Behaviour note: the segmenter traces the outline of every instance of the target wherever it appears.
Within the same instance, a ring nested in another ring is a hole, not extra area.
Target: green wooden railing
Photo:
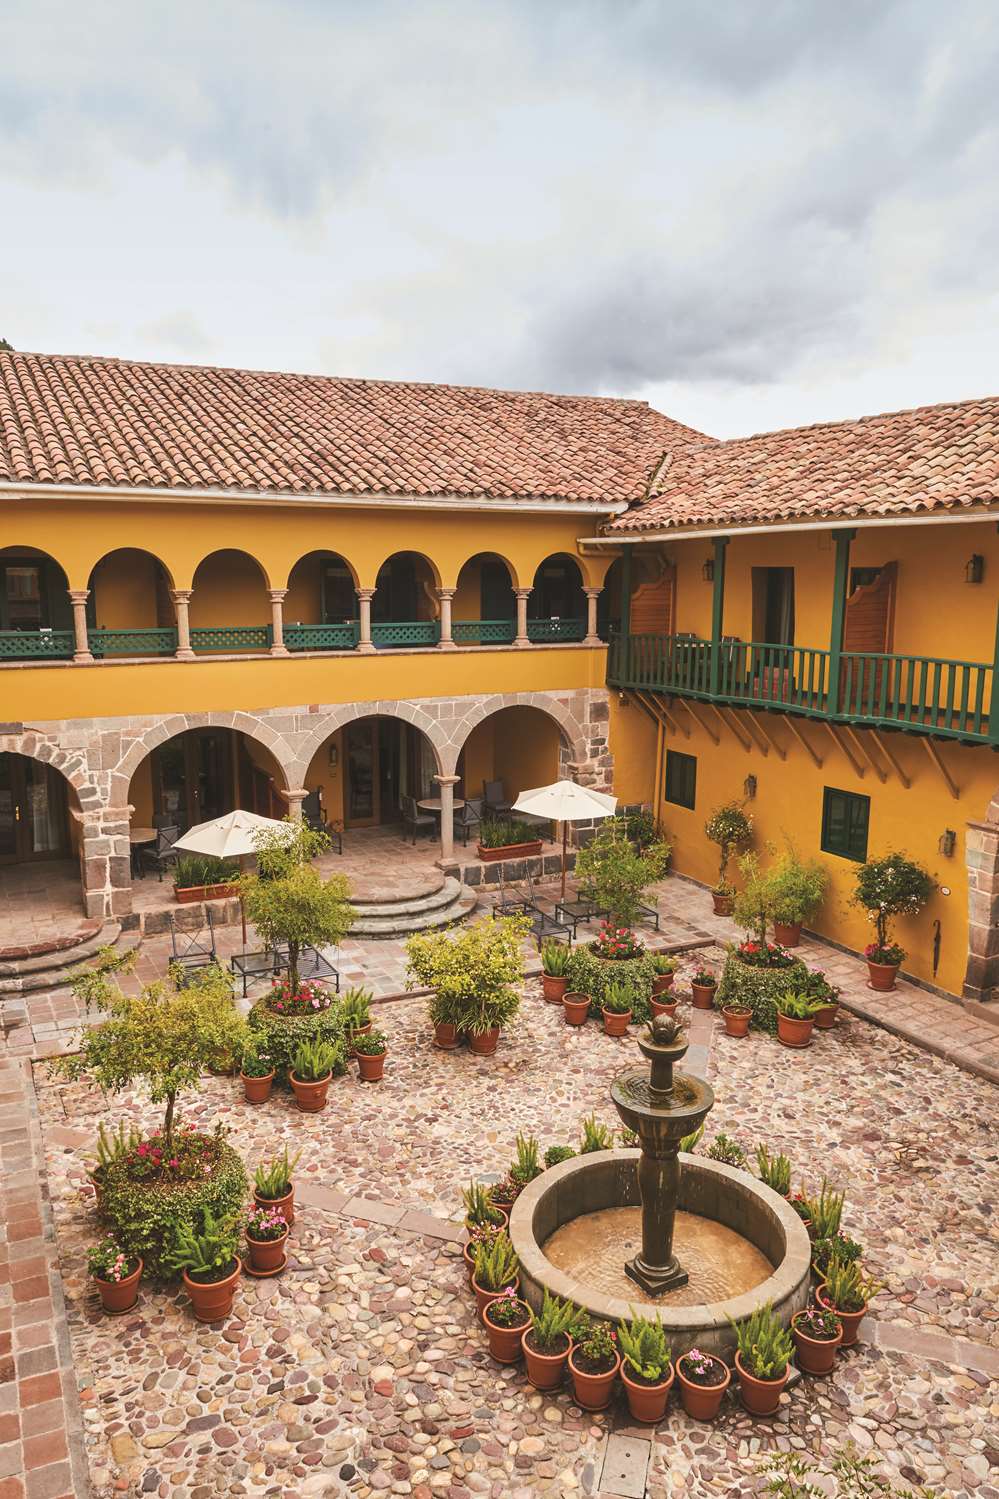
[[[0,660],[29,659],[55,659],[72,657],[74,650],[74,635],[72,630],[15,631],[0,631]]]
[[[285,646],[291,651],[318,651],[351,649],[357,646],[359,635],[359,625],[357,621],[347,623],[312,625],[285,625],[283,631]]]
[[[115,629],[88,629],[88,640],[91,652],[96,656],[102,657],[112,655],[139,656],[173,655],[177,647],[177,632],[175,628],[139,628],[131,630]]]
[[[992,664],[897,654],[840,653],[839,681],[830,682],[830,651],[723,640],[715,643],[675,636],[631,635],[612,638],[608,651],[608,686],[697,698],[723,705],[772,709],[843,722],[940,735],[981,743],[999,743],[999,721],[989,724],[994,669]],[[711,691],[712,657],[717,659],[717,691]]]
[[[192,628],[190,632],[191,645],[194,652],[229,652],[249,650],[255,651],[268,649],[272,643],[272,630],[269,626],[206,627]]]
[[[373,623],[371,627],[371,637],[375,647],[411,647],[436,645],[440,636],[439,620],[391,622]]]
[[[529,619],[527,630],[529,639],[533,642],[574,642],[583,640],[586,632],[586,620],[579,618]]]
[[[452,639],[458,644],[484,645],[512,643],[516,635],[516,621],[512,619],[503,620],[453,620],[452,625]]]

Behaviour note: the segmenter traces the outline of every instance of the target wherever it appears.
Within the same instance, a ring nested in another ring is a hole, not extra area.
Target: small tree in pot
[[[627,830],[623,819],[610,818],[603,823],[586,847],[577,852],[575,869],[578,883],[585,888],[599,910],[607,910],[612,925],[630,928],[639,916],[645,890],[665,875],[672,850],[666,841],[653,842],[639,852],[627,837]]]
[[[349,930],[353,919],[347,880],[339,874],[326,879],[308,862],[329,848],[329,835],[300,821],[288,820],[281,830],[262,829],[255,838],[258,873],[241,877],[239,885],[245,912],[267,947],[288,947],[287,967],[292,994],[297,994],[300,986],[299,956],[303,947],[337,946]]]
[[[789,842],[787,847],[767,877],[775,941],[783,947],[796,947],[800,941],[802,925],[813,917],[823,900],[828,882],[828,872],[818,860],[802,860]]]
[[[732,802],[722,805],[714,810],[705,825],[706,837],[717,845],[720,851],[719,878],[712,895],[716,914],[726,915],[731,913],[734,890],[727,878],[728,869],[731,858],[736,849],[750,841],[752,834],[752,820],[738,803]]]
[[[921,910],[936,888],[935,883],[926,870],[900,853],[892,852],[875,859],[867,860],[857,871],[853,901],[865,911],[875,928],[875,941],[865,949],[872,988],[884,991],[893,990],[898,969],[905,956],[905,951],[891,940],[891,926],[893,917],[915,915]]]
[[[445,1017],[471,1039],[472,1050],[483,1056],[495,1051],[500,1029],[511,1021],[519,1009],[524,966],[523,941],[531,926],[526,916],[491,918],[456,931],[416,933],[407,940],[408,987],[426,986],[436,992],[430,1008],[436,1026]]]

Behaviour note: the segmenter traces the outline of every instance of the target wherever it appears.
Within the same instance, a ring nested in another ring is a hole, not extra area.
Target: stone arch
[[[368,717],[396,718],[409,723],[424,734],[433,748],[438,774],[451,774],[450,744],[439,720],[416,702],[389,700],[344,704],[321,715],[321,721],[301,747],[297,759],[289,769],[289,774],[296,778],[291,782],[294,787],[303,787],[307,773],[314,757],[333,733],[351,722]]]
[[[451,741],[448,747],[444,774],[454,774],[458,756],[473,729],[487,717],[507,707],[522,706],[538,709],[554,720],[564,738],[569,755],[569,765],[583,765],[590,756],[586,730],[564,702],[553,695],[537,690],[493,695],[476,701],[455,725]]]
[[[984,821],[967,823],[965,847],[968,882],[968,951],[963,992],[966,997],[985,1002],[999,998],[999,790],[987,808]]]
[[[267,724],[266,720],[244,712],[199,712],[174,715],[150,727],[130,742],[112,773],[109,806],[121,808],[127,807],[129,789],[133,774],[145,758],[157,747],[187,730],[203,728],[224,728],[239,732],[254,740],[269,752],[285,780],[284,791],[302,785],[292,777],[296,758],[286,739]]]

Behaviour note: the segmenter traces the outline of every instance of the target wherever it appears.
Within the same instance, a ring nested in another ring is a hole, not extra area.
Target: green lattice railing
[[[502,620],[456,620],[452,622],[452,638],[458,644],[484,645],[491,644],[511,644],[516,635],[516,623],[514,619]]]
[[[47,659],[72,657],[74,649],[74,635],[72,630],[40,630],[36,631],[0,631],[0,660],[43,658]]]
[[[283,632],[285,646],[292,651],[317,651],[350,649],[356,646],[359,636],[359,624],[355,621],[347,623],[314,625],[285,625]]]
[[[429,621],[389,622],[372,623],[371,635],[374,645],[379,647],[432,646],[438,643],[440,635],[439,620]]]
[[[191,628],[190,635],[192,649],[196,652],[222,652],[269,649],[272,642],[272,630],[270,626],[240,626],[236,627],[207,627]]]
[[[549,642],[553,641],[574,642],[583,640],[586,632],[586,620],[581,618],[552,618],[528,620],[528,638],[533,642]]]
[[[88,639],[91,651],[96,656],[118,655],[139,656],[169,655],[175,652],[177,645],[177,632],[175,628],[126,629],[92,629],[88,631]]]

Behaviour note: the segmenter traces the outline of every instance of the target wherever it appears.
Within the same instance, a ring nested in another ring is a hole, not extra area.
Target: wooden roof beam
[[[786,761],[787,757],[787,752],[780,744],[768,729],[764,723],[757,718],[754,713],[746,714],[782,761]]]
[[[791,715],[787,715],[785,719],[786,725],[808,754],[817,768],[821,769],[824,763],[824,758],[819,754]]]
[[[711,725],[696,712],[692,704],[685,698],[677,697],[676,702],[681,704],[695,721],[704,731],[716,746],[720,744],[720,737]]]
[[[911,779],[903,770],[893,751],[885,741],[882,735],[877,730],[871,730],[871,736],[882,754],[894,771],[899,780],[905,789],[911,789]]]
[[[746,712],[741,720],[754,744],[765,757],[769,754],[769,743],[750,713]]]
[[[960,800],[960,790],[954,781],[936,746],[930,738],[921,736],[924,746],[929,757],[939,772],[954,800]]]
[[[844,725],[844,731],[849,737],[854,746],[883,784],[887,781],[888,774],[874,758],[867,747],[862,741],[852,726]]]
[[[752,744],[749,738],[743,735],[742,730],[729,720],[716,705],[711,704],[712,710],[722,725],[729,730],[737,741],[747,753],[751,753]]]
[[[845,756],[860,779],[864,777],[866,767],[858,761],[849,746],[842,741],[832,723],[827,720],[823,720],[832,740]]]

